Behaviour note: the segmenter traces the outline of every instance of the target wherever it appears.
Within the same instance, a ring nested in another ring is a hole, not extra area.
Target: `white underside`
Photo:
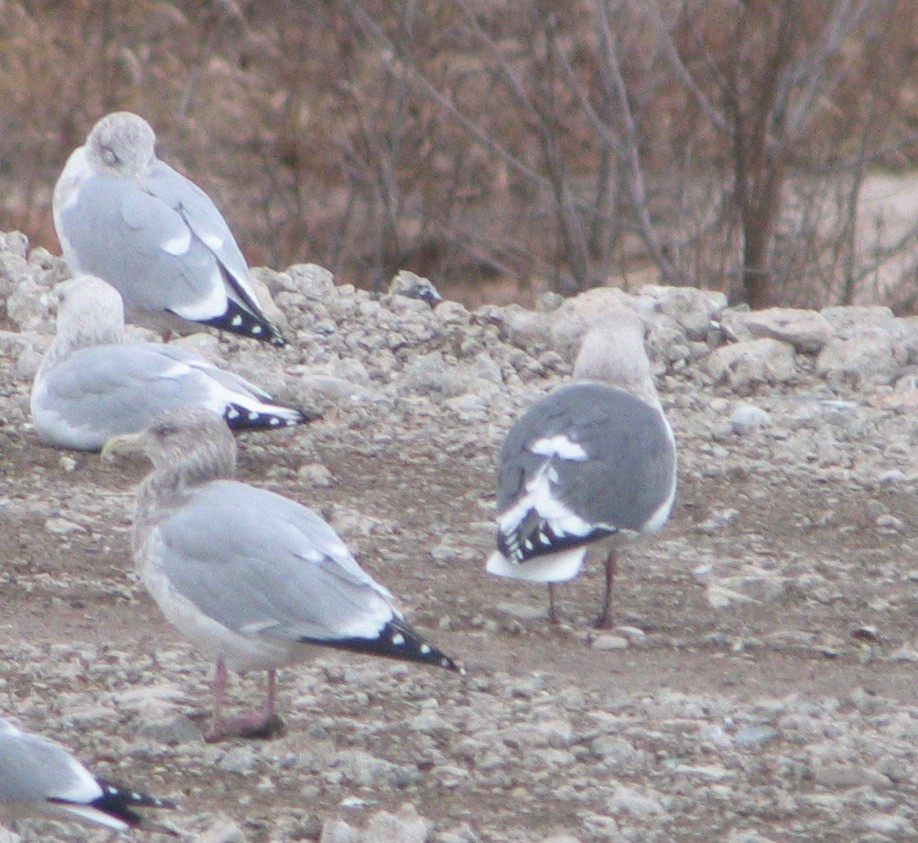
[[[174,306],[170,308],[175,314],[192,321],[199,321],[217,318],[225,314],[228,308],[228,293],[216,258],[214,258],[213,272],[209,282],[206,295],[201,295],[190,302]]]
[[[306,661],[313,657],[315,650],[313,646],[299,642],[255,634],[247,635],[236,632],[215,621],[202,612],[190,601],[175,590],[165,575],[149,567],[144,573],[145,584],[168,621],[213,660],[222,659],[229,668],[240,671],[273,669]]]
[[[582,565],[586,553],[587,547],[578,547],[535,557],[519,564],[513,563],[498,551],[494,551],[488,559],[486,569],[489,573],[499,576],[535,582],[557,582],[569,580],[576,576]]]
[[[12,818],[44,818],[62,821],[72,821],[76,819],[90,822],[113,829],[120,834],[126,833],[130,829],[127,824],[115,817],[109,815],[90,806],[66,803],[49,802],[45,800],[33,801],[10,802],[2,804],[3,815]]]

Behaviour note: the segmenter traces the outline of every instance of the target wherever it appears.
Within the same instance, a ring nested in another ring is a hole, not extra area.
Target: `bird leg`
[[[605,592],[601,612],[594,624],[595,628],[608,628],[612,626],[612,622],[610,617],[611,597],[612,584],[617,570],[617,555],[614,548],[609,551],[605,563]]]
[[[227,670],[224,662],[221,658],[217,663],[214,684],[214,711],[211,728],[204,738],[209,742],[215,742],[230,737],[269,738],[283,730],[283,723],[275,712],[276,688],[276,669],[268,669],[267,697],[261,712],[230,719],[223,718],[223,710],[225,701],[227,678]]]
[[[548,589],[549,603],[549,620],[551,624],[555,625],[559,623],[556,611],[553,584],[553,582],[547,582]]]

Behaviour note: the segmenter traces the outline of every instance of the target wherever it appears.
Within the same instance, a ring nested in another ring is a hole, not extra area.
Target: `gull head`
[[[93,128],[87,138],[86,147],[88,159],[93,167],[99,171],[130,178],[136,178],[143,174],[155,159],[155,135],[149,123],[141,117],[130,112],[113,112],[100,119]]]
[[[578,355],[575,361],[573,374],[575,379],[597,381],[621,388],[655,405],[659,402],[653,380],[649,361],[644,344],[644,325],[637,313],[629,308],[615,308],[604,312],[601,318],[596,320],[583,337]]]
[[[171,477],[175,484],[189,486],[216,479],[232,477],[235,470],[237,448],[233,435],[223,418],[210,410],[198,407],[170,408],[157,414],[147,428],[138,433],[115,436],[109,439],[102,448],[101,458],[111,463],[119,455],[143,453],[153,464],[155,474]]]

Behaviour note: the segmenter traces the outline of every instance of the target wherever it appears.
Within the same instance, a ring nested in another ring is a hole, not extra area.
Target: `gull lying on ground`
[[[58,286],[60,302],[56,336],[34,379],[30,404],[32,419],[41,440],[56,446],[81,450],[99,450],[112,435],[142,431],[159,411],[176,406],[200,406],[225,417],[233,429],[272,429],[298,424],[311,419],[299,410],[273,403],[271,396],[256,386],[196,354],[168,344],[125,342],[122,301],[116,290],[96,277],[82,276]]]
[[[53,218],[65,259],[74,272],[95,274],[114,286],[123,296],[129,318],[164,331],[179,327],[182,320],[201,323],[279,345],[286,344],[278,328],[265,316],[251,282],[248,266],[221,213],[203,190],[155,156],[155,133],[144,119],[129,112],[114,112],[97,121],[84,143],[71,154],[53,192]]]
[[[152,461],[153,471],[138,488],[132,548],[142,579],[167,619],[216,662],[215,701],[210,740],[234,734],[269,735],[276,727],[275,690],[276,668],[308,660],[322,646],[430,664],[461,672],[453,660],[424,640],[402,617],[388,591],[364,572],[334,530],[311,510],[287,498],[233,480],[237,446],[225,423],[212,413],[194,408],[162,412],[142,434],[115,438],[102,449],[106,459],[114,452],[142,449]],[[239,670],[268,670],[268,693],[261,713],[231,721],[222,716],[228,667]]]
[[[502,446],[498,476],[497,550],[489,557],[486,567],[491,574],[548,583],[550,620],[557,623],[552,583],[570,579],[578,573],[590,543],[609,545],[605,563],[605,594],[596,626],[610,625],[611,586],[617,569],[617,546],[627,539],[658,530],[669,517],[676,489],[676,445],[656,392],[643,342],[641,319],[631,310],[614,310],[606,320],[586,334],[574,366],[573,383],[561,387],[536,403],[509,431]]]
[[[175,808],[174,803],[115,785],[96,777],[61,745],[39,736],[22,731],[0,717],[0,811],[14,817],[33,817],[59,819],[78,819],[107,827],[122,835],[134,828],[160,831],[173,836],[178,836],[172,830],[146,819],[136,812],[136,808]]]

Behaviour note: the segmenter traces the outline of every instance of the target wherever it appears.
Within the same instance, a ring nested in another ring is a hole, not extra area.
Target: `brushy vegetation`
[[[476,286],[505,287],[518,299],[548,287],[569,293],[598,283],[635,284],[650,280],[721,288],[754,306],[884,301],[903,311],[917,310],[915,204],[893,228],[864,218],[865,194],[876,177],[914,178],[918,154],[918,5],[911,0],[457,0],[235,0],[12,0],[0,3],[0,148],[2,229],[21,228],[36,243],[57,249],[50,218],[50,191],[62,165],[100,115],[125,108],[145,115],[158,133],[160,155],[207,188],[223,209],[250,261],[278,266],[309,260],[327,265],[343,280],[369,287],[381,286],[400,268],[412,269],[472,301]]]

